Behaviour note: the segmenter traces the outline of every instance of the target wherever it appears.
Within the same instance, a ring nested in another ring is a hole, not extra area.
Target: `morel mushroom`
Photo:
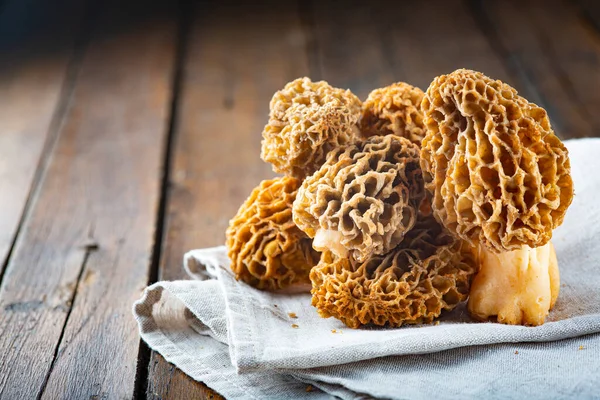
[[[362,142],[332,151],[322,167],[304,181],[293,204],[293,220],[309,237],[314,238],[313,247],[318,250],[330,250],[339,257],[345,258],[350,256],[359,261],[363,261],[374,255],[385,254],[395,247],[416,222],[417,212],[424,195],[424,191],[419,161],[419,148],[404,138],[392,135],[374,137]]]
[[[357,328],[363,325],[385,325],[396,327],[406,324],[430,323],[444,311],[451,310],[467,298],[472,279],[477,270],[476,259],[472,248],[465,242],[455,238],[439,225],[432,216],[426,217],[420,214],[415,226],[395,249],[385,255],[373,256],[362,262],[347,258],[340,258],[329,252],[323,252],[320,263],[309,273],[312,284],[312,303],[322,317],[335,317],[350,327]]]
[[[312,174],[323,164],[329,152],[337,147],[353,143],[357,138],[358,130],[357,123],[360,116],[361,103],[359,99],[348,90],[334,88],[324,81],[314,82],[307,78],[299,78],[289,83],[280,91],[276,92],[271,101],[269,121],[263,131],[261,158],[265,161],[271,163],[274,171],[301,179]]]
[[[399,82],[389,86],[373,90],[368,96],[362,107],[362,113],[359,125],[362,136],[366,138],[377,135],[383,135],[392,134],[406,138],[419,146],[425,133],[421,104],[424,94],[422,90],[403,82]]]
[[[559,277],[556,256],[550,242],[553,230],[561,224],[574,195],[567,149],[554,134],[545,110],[519,96],[516,90],[504,83],[471,70],[460,69],[450,74],[437,77],[428,88],[422,104],[427,132],[422,142],[421,163],[425,185],[432,197],[431,205],[435,217],[453,234],[479,248],[481,269],[473,283],[468,308],[474,318],[484,320],[494,317],[501,323],[512,324],[541,325],[559,294]]]
[[[256,288],[270,290],[282,289],[295,284],[308,283],[309,270],[318,263],[319,255],[312,247],[311,241],[292,221],[292,204],[301,182],[291,177],[282,177],[264,181],[256,187],[231,221],[226,232],[228,254],[231,260],[231,268],[237,278]]]

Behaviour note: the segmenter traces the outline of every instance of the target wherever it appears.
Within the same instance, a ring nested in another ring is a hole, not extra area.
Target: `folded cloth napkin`
[[[196,250],[185,255],[184,267],[193,280],[157,283],[147,288],[143,297],[134,306],[134,314],[139,324],[141,337],[155,350],[194,379],[201,381],[228,398],[328,398],[332,396],[348,399],[371,397],[424,399],[429,397],[458,398],[486,396],[492,398],[591,398],[600,396],[600,176],[600,139],[584,139],[565,142],[570,152],[576,196],[561,227],[554,232],[553,242],[557,252],[561,274],[561,292],[557,303],[544,325],[537,327],[510,326],[492,323],[475,323],[470,320],[464,306],[442,316],[438,324],[387,329],[349,329],[336,319],[321,319],[310,304],[310,295],[306,293],[280,293],[260,292],[234,279],[224,247]]]

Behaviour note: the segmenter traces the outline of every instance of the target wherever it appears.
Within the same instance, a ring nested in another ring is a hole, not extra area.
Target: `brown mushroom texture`
[[[282,177],[264,181],[256,187],[231,221],[226,232],[226,241],[232,269],[237,278],[256,288],[270,290],[282,289],[297,283],[308,283],[308,275],[311,268],[316,265],[320,255],[312,248],[311,241],[302,231],[297,228],[292,219],[292,204],[301,181],[291,177]]]
[[[304,181],[293,204],[293,218],[298,227],[314,239],[312,246],[319,250],[329,249],[340,257],[350,256],[360,261],[366,260],[373,255],[386,253],[395,247],[416,222],[417,212],[424,197],[424,191],[419,163],[419,148],[406,139],[392,135],[372,137],[363,142],[337,149],[330,153],[324,165],[314,174]]]
[[[399,82],[389,86],[373,90],[363,104],[361,117],[359,125],[362,137],[392,134],[403,137],[420,146],[425,133],[421,104],[424,94],[422,90],[403,82]]]
[[[406,324],[430,323],[444,311],[449,311],[467,298],[472,279],[477,269],[474,250],[464,242],[447,233],[432,217],[421,217],[415,227],[410,231],[400,245],[386,255],[372,257],[363,262],[337,257],[329,252],[323,252],[320,263],[309,273],[312,284],[312,303],[323,318],[335,317],[354,329],[367,324],[396,327]]]
[[[314,82],[307,78],[299,78],[289,83],[281,90],[275,93],[271,101],[269,120],[263,131],[261,158],[265,161],[271,163],[274,171],[302,179],[317,170],[325,160],[328,153],[337,147],[353,143],[356,139],[358,132],[357,123],[360,116],[361,101],[348,90],[334,88],[324,81]]]
[[[495,252],[516,250],[525,245],[532,247],[544,246],[550,240],[553,230],[562,223],[565,213],[572,200],[573,190],[567,149],[554,134],[545,110],[519,96],[514,88],[474,71],[462,69],[436,78],[428,89],[422,103],[427,133],[422,142],[421,161],[426,188],[433,194],[432,207],[435,217],[452,232],[475,246],[480,243]]]

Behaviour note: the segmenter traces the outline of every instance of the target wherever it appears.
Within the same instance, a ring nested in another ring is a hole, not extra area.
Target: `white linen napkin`
[[[362,398],[366,396],[393,398],[428,398],[441,395],[445,398],[480,397],[582,398],[600,396],[600,217],[600,146],[600,139],[584,139],[565,142],[569,149],[576,195],[562,226],[554,232],[553,241],[558,257],[561,276],[561,293],[544,326],[536,327],[510,326],[492,323],[475,323],[470,320],[464,306],[442,316],[439,324],[386,329],[350,329],[337,320],[320,318],[310,303],[310,295],[261,292],[235,280],[230,270],[225,247],[190,251],[185,257],[184,266],[193,280],[157,283],[146,289],[143,297],[134,306],[134,314],[139,324],[141,336],[150,346],[193,378],[204,382],[227,398],[323,398],[332,395],[343,398]]]

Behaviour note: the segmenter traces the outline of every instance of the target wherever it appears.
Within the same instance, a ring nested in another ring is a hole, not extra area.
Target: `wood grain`
[[[386,50],[382,41],[379,10],[369,2],[352,0],[347,2],[321,1],[314,1],[310,3],[303,3],[302,9],[304,13],[310,13],[310,18],[304,18],[310,23],[310,30],[314,36],[315,46],[310,56],[317,58],[313,64],[318,66],[315,76],[327,81],[333,86],[350,89],[360,98],[364,100],[372,89],[388,85],[394,82],[394,72],[385,53]]]
[[[595,35],[600,35],[600,3],[596,0],[577,0],[576,3],[578,4],[580,13],[584,19],[583,26],[588,29],[591,28],[595,30]]]
[[[160,189],[161,170],[168,119],[174,55],[175,24],[164,18],[140,21],[130,19],[138,8],[113,2],[109,5],[103,4],[96,10],[98,21],[82,63],[73,97],[52,157],[7,269],[0,293],[0,398],[130,398],[133,393],[139,344],[137,326],[131,314],[131,305],[138,298],[147,283]],[[158,9],[156,15],[168,15],[168,9]]]
[[[183,254],[190,249],[224,244],[228,221],[260,180],[275,176],[269,165],[259,159],[261,132],[267,120],[269,102],[274,92],[291,80],[307,74],[306,40],[294,4],[270,2],[261,5],[237,4],[234,13],[233,4],[221,3],[197,10],[190,37],[184,69],[180,102],[178,109],[172,166],[171,171],[163,248],[159,279],[175,279],[186,278],[181,266]],[[150,364],[147,397],[155,399],[215,398],[216,394],[183,374],[157,354],[153,354]]]
[[[0,16],[0,100],[0,186],[0,264],[0,276],[5,265],[20,224],[28,198],[40,167],[40,160],[50,152],[57,125],[62,116],[72,83],[67,81],[69,62],[73,56],[76,33],[82,20],[84,1],[58,1],[53,4],[37,0],[13,1],[4,4]],[[64,12],[63,7],[70,11]]]
[[[457,0],[431,2],[409,1],[395,3],[380,1],[366,3],[355,1],[349,3],[315,2],[312,7],[312,22],[315,39],[315,52],[320,76],[337,86],[350,88],[363,99],[374,89],[399,81],[405,81],[425,90],[434,77],[461,67],[466,67],[483,70],[499,79],[513,81],[497,55],[463,3]]]
[[[488,22],[497,32],[497,38],[507,50],[510,58],[514,60],[540,93],[542,106],[546,108],[550,116],[555,130],[562,138],[589,136],[595,136],[600,129],[600,116],[597,111],[600,105],[600,42],[591,29],[586,28],[578,9],[565,1],[551,1],[526,1],[480,2]]]
[[[389,6],[384,2],[378,3],[385,33],[382,40],[386,41],[388,49],[387,55],[395,69],[397,79],[406,81],[425,90],[436,76],[449,73],[459,68],[467,68],[481,71],[497,79],[503,80],[512,84],[516,83],[504,66],[501,59],[492,47],[464,2],[459,0],[429,2],[413,1],[399,2],[393,10],[387,10]]]

